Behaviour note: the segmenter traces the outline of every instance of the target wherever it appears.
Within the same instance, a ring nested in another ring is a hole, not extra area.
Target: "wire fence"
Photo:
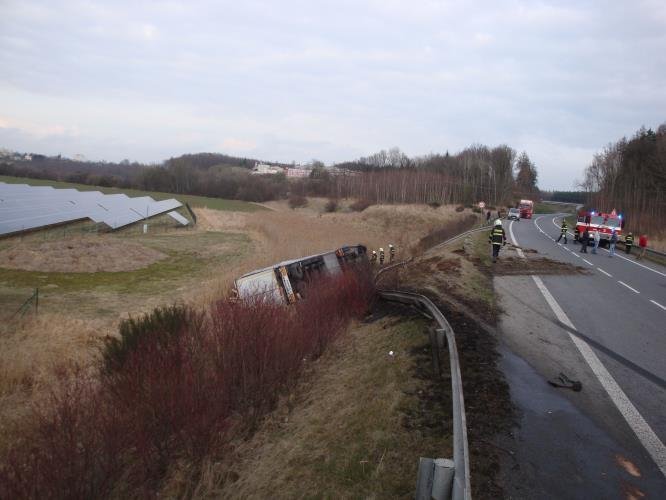
[[[15,319],[24,317],[27,313],[34,310],[34,314],[37,315],[38,314],[39,300],[39,289],[35,287],[35,289],[31,296],[27,298],[11,316],[11,319]]]

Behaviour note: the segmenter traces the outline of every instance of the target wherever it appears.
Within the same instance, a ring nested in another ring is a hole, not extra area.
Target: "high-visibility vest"
[[[631,235],[627,235],[625,239],[625,244],[630,246],[633,245],[634,239],[635,238]]]
[[[562,223],[561,230],[562,234],[565,234],[567,231],[568,227],[566,223],[564,223],[563,225]]]
[[[503,228],[499,227],[494,227],[489,236],[489,242],[490,242],[494,245],[500,245],[504,242],[505,236],[505,234]]]

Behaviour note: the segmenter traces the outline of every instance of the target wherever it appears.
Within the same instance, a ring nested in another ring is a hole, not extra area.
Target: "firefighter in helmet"
[[[379,252],[379,260],[380,266],[383,266],[384,261],[385,257],[384,249],[380,247]]]
[[[395,247],[391,244],[389,244],[389,262],[393,262],[393,261],[395,257]]]
[[[630,254],[634,243],[634,237],[633,235],[630,231],[627,236],[625,238],[625,248],[626,254]]]
[[[501,246],[506,245],[506,237],[500,218],[494,221],[494,226],[489,235],[489,241],[492,245],[492,250],[493,262],[496,262],[499,255],[500,250]]]
[[[370,260],[371,264],[375,265],[377,261],[377,252],[373,250],[371,254],[371,256]]]

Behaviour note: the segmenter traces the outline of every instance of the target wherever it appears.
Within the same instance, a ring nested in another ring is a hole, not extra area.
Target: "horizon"
[[[329,165],[354,160],[395,146],[411,157],[458,152],[473,144],[508,145],[518,152],[526,151],[538,169],[541,190],[573,190],[595,155],[609,143],[631,136],[643,126],[655,129],[665,121],[666,93],[666,4],[648,0],[627,6],[624,2],[488,2],[470,7],[461,2],[341,1],[314,5],[298,0],[267,7],[263,2],[166,2],[156,7],[150,2],[47,2],[4,2],[0,26],[0,62],[5,70],[0,77],[0,146],[17,151],[72,157],[80,153],[91,161],[159,163],[171,157],[205,151],[278,163],[306,163],[316,159]]]

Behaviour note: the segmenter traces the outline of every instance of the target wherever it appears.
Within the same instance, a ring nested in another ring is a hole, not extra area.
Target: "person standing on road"
[[[502,224],[501,220],[499,218],[494,222],[494,226],[490,233],[489,237],[489,241],[492,245],[492,253],[493,263],[495,263],[498,259],[501,246],[506,245],[506,236]]]
[[[648,241],[647,235],[644,234],[639,237],[639,243],[640,253],[637,255],[636,260],[643,259],[643,258],[646,252]]]
[[[486,214],[486,223],[489,223],[489,220],[491,216],[491,213],[489,209]]]
[[[563,220],[561,227],[561,233],[556,242],[559,242],[562,237],[564,237],[564,244],[567,244],[567,234],[568,226],[566,220]]]
[[[389,244],[389,261],[391,264],[394,260],[395,256],[395,247],[391,244]]]
[[[597,254],[597,250],[599,246],[600,242],[600,234],[598,229],[597,231],[595,231],[593,236],[594,244],[592,251],[593,254]]]
[[[590,238],[589,227],[586,227],[583,233],[581,241],[581,248],[580,252],[583,253],[587,253],[587,246],[588,248]]]
[[[626,254],[630,254],[634,243],[634,239],[633,235],[630,231],[627,236],[625,238],[625,250]]]
[[[615,229],[613,229],[613,230],[610,237],[609,244],[609,257],[613,257],[615,253],[615,249],[617,241],[618,241],[618,237]]]
[[[377,252],[373,250],[372,252],[370,261],[372,265],[375,265],[377,262]]]

